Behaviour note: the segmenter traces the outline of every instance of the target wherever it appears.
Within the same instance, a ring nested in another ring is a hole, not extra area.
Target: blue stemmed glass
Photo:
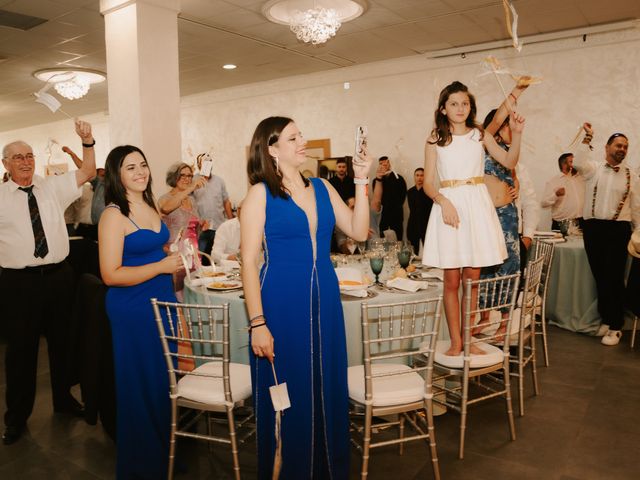
[[[384,264],[384,255],[372,255],[370,258],[370,266],[372,271],[375,276],[375,281],[376,285],[381,285],[381,282],[379,280],[379,274],[382,272]]]
[[[399,264],[402,268],[406,269],[410,263],[411,257],[412,252],[408,249],[404,248],[397,252],[397,256]]]

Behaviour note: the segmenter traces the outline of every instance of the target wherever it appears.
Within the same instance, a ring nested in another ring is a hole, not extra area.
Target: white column
[[[181,0],[100,0],[100,8],[105,20],[106,53],[109,108],[110,138],[111,146],[130,144],[140,147],[148,159],[154,181],[154,192],[163,192],[167,189],[164,180],[167,167],[181,158],[180,102],[179,81],[177,17]]]

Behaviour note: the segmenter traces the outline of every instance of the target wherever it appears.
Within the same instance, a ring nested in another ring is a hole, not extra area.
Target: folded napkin
[[[241,267],[239,262],[235,260],[230,260],[224,259],[219,262],[220,267],[221,266],[227,268],[237,269]]]
[[[562,235],[560,232],[548,231],[534,231],[534,237],[552,237],[550,238],[558,237],[562,237]]]
[[[421,289],[424,289],[428,287],[428,282],[422,281],[416,281],[404,278],[395,278],[387,281],[386,286],[410,292],[415,292]]]
[[[435,269],[435,268],[425,272],[421,272],[421,278],[425,279],[434,278],[442,281],[444,277],[444,271],[441,269]]]
[[[566,241],[566,239],[561,237],[557,238],[545,238],[544,241],[550,243],[562,243]]]
[[[357,290],[340,290],[341,294],[356,297],[363,298],[367,298],[368,294],[367,290],[363,289],[359,289]]]

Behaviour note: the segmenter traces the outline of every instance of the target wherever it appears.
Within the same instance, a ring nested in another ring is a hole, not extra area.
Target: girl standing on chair
[[[476,107],[475,99],[464,84],[456,81],[444,88],[439,97],[438,107],[435,113],[435,125],[425,145],[425,191],[434,201],[426,233],[423,264],[444,269],[444,305],[451,343],[446,355],[457,356],[462,350],[461,318],[465,317],[460,308],[459,291],[460,281],[479,279],[481,268],[502,263],[507,256],[503,234],[496,212],[484,182],[484,147],[490,155],[507,168],[514,168],[518,160],[521,136],[524,126],[524,118],[512,113],[509,124],[512,131],[511,149],[507,152],[499,147],[492,135],[484,135],[481,127],[475,123]],[[470,353],[483,354],[482,350],[472,345]],[[439,189],[434,186],[436,174],[440,183]],[[476,292],[471,300],[474,305]]]

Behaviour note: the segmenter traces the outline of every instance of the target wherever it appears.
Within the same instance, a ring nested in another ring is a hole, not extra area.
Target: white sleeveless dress
[[[503,232],[485,183],[474,185],[467,185],[440,188],[440,193],[449,199],[457,210],[460,222],[457,229],[443,223],[441,206],[435,203],[432,208],[424,242],[423,264],[434,267],[443,268],[482,267],[502,264],[507,255]],[[480,130],[474,129],[463,135],[454,135],[450,144],[444,147],[436,146],[437,154],[437,172],[440,181],[451,180],[464,180],[474,177],[484,177],[483,147]]]

